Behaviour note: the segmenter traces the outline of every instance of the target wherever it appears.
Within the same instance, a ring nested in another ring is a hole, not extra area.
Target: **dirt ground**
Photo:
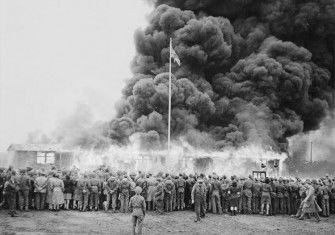
[[[190,211],[173,212],[162,215],[157,215],[151,212],[145,218],[143,230],[143,234],[335,234],[335,217],[334,215],[329,218],[322,218],[321,223],[316,223],[313,219],[301,221],[285,216],[277,216],[243,215],[232,217],[228,215],[218,215],[208,214],[205,219],[198,223],[194,223],[194,213]],[[35,211],[27,212],[18,212],[20,217],[10,218],[5,209],[0,212],[0,234],[47,234],[51,233],[72,234],[131,234],[131,218],[130,214],[95,212],[84,212],[70,211],[50,212],[46,211],[40,212]]]

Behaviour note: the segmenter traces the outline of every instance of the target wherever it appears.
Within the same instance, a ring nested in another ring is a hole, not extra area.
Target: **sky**
[[[146,27],[146,17],[151,10],[150,6],[141,0],[124,0],[120,1],[106,0],[0,0],[0,152],[6,151],[7,147],[12,143],[23,143],[27,138],[28,133],[38,130],[47,133],[53,131],[58,121],[69,115],[75,110],[79,103],[83,103],[92,108],[95,120],[109,120],[113,117],[115,104],[121,96],[121,91],[125,84],[125,79],[131,77],[130,62],[135,54],[134,39],[133,35],[136,29]]]

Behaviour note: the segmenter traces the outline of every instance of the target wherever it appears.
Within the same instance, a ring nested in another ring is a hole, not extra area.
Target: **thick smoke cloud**
[[[135,134],[161,147],[165,146],[167,135],[169,38],[172,38],[174,48],[182,62],[181,67],[173,63],[172,92],[172,136],[175,140],[182,138],[195,147],[204,147],[214,149],[220,149],[231,146],[236,147],[251,143],[277,151],[287,151],[288,143],[287,138],[300,133],[318,129],[321,122],[333,106],[335,81],[335,0],[286,1],[276,0],[205,0],[158,0],[152,1],[155,8],[149,18],[149,25],[144,29],[137,30],[135,34],[136,55],[132,62],[133,77],[129,79],[123,91],[123,97],[118,106],[118,117],[110,122],[109,137],[118,144],[126,144],[130,141],[129,137]]]

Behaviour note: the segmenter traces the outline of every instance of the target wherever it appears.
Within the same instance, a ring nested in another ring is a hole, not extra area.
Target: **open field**
[[[193,223],[194,215],[191,211],[185,211],[183,212],[173,212],[162,215],[157,215],[151,212],[145,218],[143,229],[143,234],[335,234],[335,215],[328,218],[322,218],[321,223],[316,223],[313,219],[301,221],[285,216],[276,216],[240,215],[233,217],[225,214],[221,216],[210,214],[199,223]],[[50,212],[46,211],[40,212],[35,211],[29,212],[19,212],[19,217],[13,218],[9,217],[6,210],[0,211],[0,234],[48,234],[52,233],[73,234],[131,234],[130,214],[111,213],[99,212],[84,212],[70,211]]]

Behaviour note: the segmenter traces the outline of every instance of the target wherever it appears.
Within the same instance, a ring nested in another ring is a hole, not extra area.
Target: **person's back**
[[[137,234],[142,234],[142,228],[143,222],[146,212],[146,205],[144,197],[140,195],[142,191],[142,189],[141,188],[137,186],[135,189],[135,193],[137,194],[132,197],[131,198],[129,202],[129,208],[131,211],[132,212],[133,234],[136,234],[136,226],[138,227],[138,232]]]

